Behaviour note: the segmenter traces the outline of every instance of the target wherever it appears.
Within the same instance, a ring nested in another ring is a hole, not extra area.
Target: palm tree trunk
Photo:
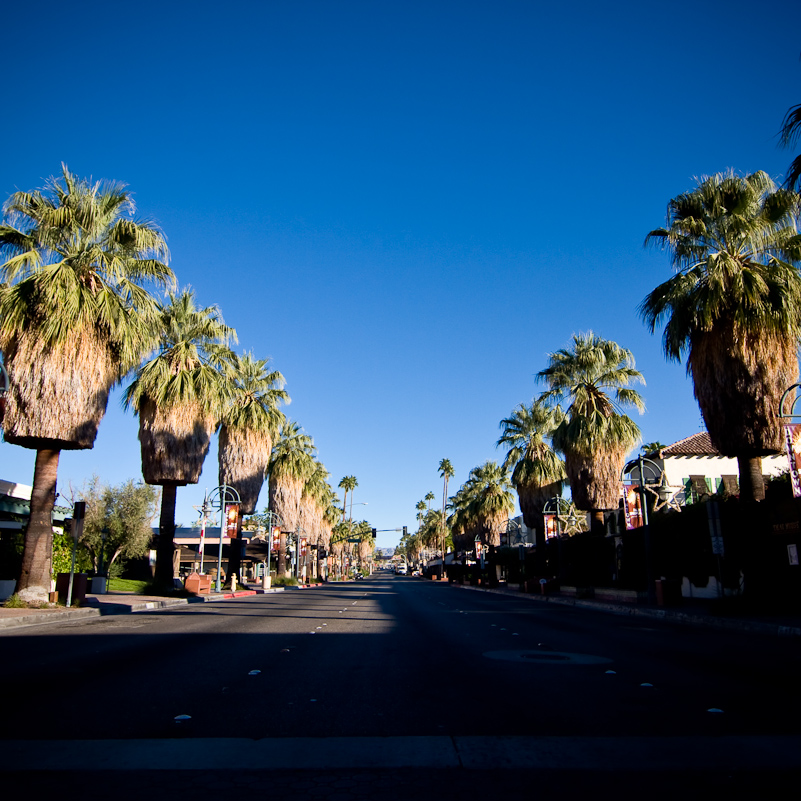
[[[739,479],[740,491],[740,500],[747,502],[763,501],[765,497],[765,491],[764,480],[762,474],[762,459],[759,457],[754,457],[738,456]]]
[[[443,495],[442,518],[442,567],[441,576],[442,580],[446,580],[445,557],[446,524],[446,518],[445,514],[447,498],[448,475],[446,473],[444,477]]]
[[[158,591],[169,591],[173,589],[174,569],[173,557],[174,558],[175,511],[177,484],[163,484],[162,493],[159,526],[159,535],[154,583]]]
[[[276,572],[276,576],[282,578],[286,576],[286,532],[281,528],[279,535],[279,546]]]
[[[55,502],[57,474],[60,451],[43,449],[37,450],[30,507],[30,520],[26,531],[21,570],[16,593],[26,602],[48,602],[52,568],[52,513]]]

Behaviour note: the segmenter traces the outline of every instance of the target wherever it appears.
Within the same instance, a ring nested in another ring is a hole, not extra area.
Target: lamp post
[[[209,519],[209,515],[212,510],[209,500],[208,490],[205,491],[203,503],[200,507],[193,507],[201,513],[201,525],[200,544],[199,548],[200,554],[200,575],[204,575],[204,559],[206,526]]]
[[[218,549],[218,559],[215,592],[219,593],[221,590],[221,575],[222,553],[223,538],[225,530],[226,507],[232,503],[242,503],[239,494],[235,488],[227,485],[220,485],[212,490],[207,499],[212,509],[219,509],[221,517],[220,520],[220,533]]]
[[[262,583],[264,589],[270,589],[271,585],[271,554],[273,539],[273,528],[281,525],[280,517],[274,512],[269,510],[264,513],[267,517],[268,540],[267,559],[265,572]]]
[[[521,524],[516,520],[509,518],[506,525],[507,542],[510,547],[513,545],[512,538],[513,530],[516,534],[516,542],[519,547],[520,575],[520,589],[524,591],[525,583],[525,564],[524,549]],[[514,525],[515,529],[511,529]]]
[[[656,601],[655,585],[653,580],[652,549],[646,492],[646,484],[655,485],[666,489],[664,472],[656,463],[640,455],[637,459],[628,462],[623,469],[622,474],[623,482],[636,480],[639,485],[640,502],[641,508],[645,549],[647,601],[649,605],[654,605]]]
[[[553,514],[555,518],[557,543],[558,549],[558,569],[556,577],[561,582],[564,577],[564,562],[561,523],[563,519],[571,524],[571,518],[575,519],[574,517],[573,504],[560,496],[554,496],[547,500],[543,508],[543,514]]]
[[[353,505],[369,505],[369,502],[358,502],[354,503],[352,500],[352,490],[351,492],[351,497],[349,515],[349,533],[348,542],[352,537],[352,509]],[[346,548],[343,546],[342,552],[340,556],[340,578],[344,580],[345,576],[344,565]],[[344,521],[344,515],[345,511],[344,498],[343,500],[343,523]]]

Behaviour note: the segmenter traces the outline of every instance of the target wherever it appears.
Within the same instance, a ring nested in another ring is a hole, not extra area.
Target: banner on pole
[[[793,423],[785,425],[785,438],[786,452],[788,457],[790,478],[794,497],[801,497],[801,424]]]
[[[644,522],[641,505],[642,501],[639,486],[632,484],[621,484],[621,490],[624,504],[624,511],[626,523],[626,529],[630,530],[641,527]]]
[[[226,512],[225,516],[226,524],[226,528],[225,535],[231,539],[236,538],[238,526],[239,507],[239,503],[230,503],[226,505]]]

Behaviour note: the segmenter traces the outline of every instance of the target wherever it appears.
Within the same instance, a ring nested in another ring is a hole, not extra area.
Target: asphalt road
[[[798,641],[679,627],[507,597],[381,573],[370,580],[342,585],[0,632],[0,678],[4,690],[0,758],[5,786],[53,792],[65,782],[114,781],[116,798],[139,797],[150,788],[170,794],[193,787],[309,791],[319,798],[402,798],[455,793],[470,798],[492,792],[579,791],[618,798],[647,782],[651,798],[726,790],[732,793],[782,788],[801,777],[801,648]]]

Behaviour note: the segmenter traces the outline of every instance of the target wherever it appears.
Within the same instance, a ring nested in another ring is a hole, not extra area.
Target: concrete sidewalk
[[[176,598],[140,595],[128,592],[111,592],[102,595],[87,594],[81,607],[67,608],[55,606],[39,609],[13,609],[0,606],[0,630],[25,626],[67,621],[78,619],[156,610],[195,603],[202,603],[251,596],[258,594],[283,592],[283,587],[267,590],[246,587],[233,593],[229,592],[213,593],[183,598]]]
[[[715,615],[699,605],[684,605],[675,607],[657,608],[631,604],[580,599],[570,596],[528,594],[511,588],[488,588],[465,585],[450,584],[458,589],[497,594],[512,598],[530,601],[534,603],[551,604],[592,609],[610,614],[643,618],[699,627],[786,637],[801,638],[801,620],[797,615],[779,616],[762,616],[744,617]]]

